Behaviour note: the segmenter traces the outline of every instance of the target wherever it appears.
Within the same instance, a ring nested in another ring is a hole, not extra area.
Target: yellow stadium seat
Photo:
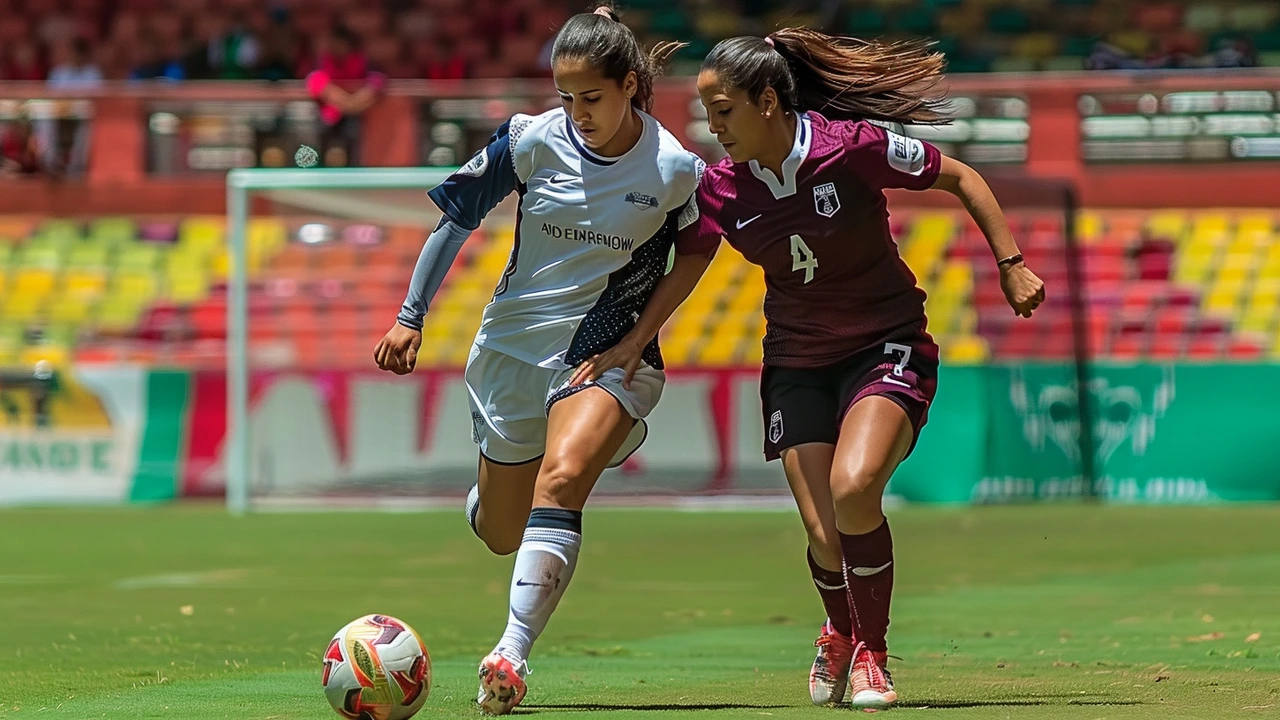
[[[70,270],[63,276],[63,292],[73,297],[92,300],[102,295],[106,291],[107,281],[105,273],[82,270]]]
[[[688,366],[692,364],[691,356],[694,345],[699,342],[701,338],[693,336],[664,336],[659,340],[664,359],[668,365],[676,367]]]
[[[133,329],[136,325],[141,314],[143,303],[139,298],[117,295],[108,297],[96,307],[96,322],[99,328],[105,332],[122,333]]]
[[[951,338],[944,342],[940,343],[942,358],[945,362],[958,365],[966,365],[977,364],[985,361],[989,358],[990,352],[986,340],[976,335],[963,335]]]
[[[1273,238],[1276,232],[1276,218],[1269,214],[1261,213],[1241,214],[1237,221],[1236,235],[1238,240],[1251,242],[1255,244],[1260,244]]]
[[[56,323],[79,324],[83,322],[88,318],[92,305],[89,298],[81,296],[65,295],[50,302],[48,311],[50,320]]]
[[[1215,245],[1221,245],[1227,243],[1231,237],[1231,217],[1225,213],[1215,212],[1206,212],[1195,216],[1192,221],[1191,232],[1191,238],[1193,242],[1198,241],[1208,242]]]
[[[225,244],[225,216],[192,216],[184,219],[179,226],[179,243],[183,250],[197,251],[201,253],[208,252]]]
[[[1225,315],[1233,314],[1239,309],[1242,292],[1244,288],[1243,283],[1237,282],[1223,281],[1213,286],[1205,297],[1202,306],[1206,312]]]
[[[177,304],[188,304],[198,302],[207,297],[209,288],[209,280],[207,275],[197,272],[172,274],[168,279],[168,298]]]
[[[1242,281],[1252,276],[1256,265],[1252,256],[1239,254],[1230,254],[1225,256],[1217,274],[1219,281],[1224,282],[1233,282]]]
[[[1104,236],[1104,226],[1101,214],[1093,211],[1082,211],[1077,215],[1076,222],[1077,237],[1082,243],[1090,245],[1095,244]]]
[[[1276,307],[1259,308],[1255,306],[1249,308],[1242,317],[1238,326],[1239,330],[1245,332],[1266,333],[1272,329],[1276,320]]]
[[[28,295],[42,298],[50,293],[54,288],[56,277],[54,273],[46,269],[27,268],[17,271],[13,276],[13,285],[10,292],[14,295]]]
[[[709,339],[703,347],[697,358],[697,364],[706,367],[725,367],[734,365],[738,347],[737,338],[724,337],[718,334]]]
[[[270,218],[256,217],[249,220],[246,231],[246,241],[248,248],[252,251],[256,250],[270,255],[284,247],[287,241],[287,233],[284,223],[278,218]]]
[[[1147,220],[1145,227],[1147,234],[1153,237],[1167,239],[1179,242],[1185,239],[1187,235],[1188,221],[1186,213],[1181,211],[1158,211],[1152,213]]]
[[[70,356],[69,349],[60,345],[45,344],[27,346],[19,353],[19,364],[31,366],[41,362],[48,362],[56,367],[63,367],[69,364]]]
[[[16,293],[11,293],[4,300],[3,308],[0,312],[0,317],[7,321],[27,322],[38,318],[46,302],[45,297],[28,294]]]
[[[150,272],[124,271],[117,273],[114,277],[112,287],[115,294],[140,300],[149,300],[156,296],[158,284],[155,274]]]

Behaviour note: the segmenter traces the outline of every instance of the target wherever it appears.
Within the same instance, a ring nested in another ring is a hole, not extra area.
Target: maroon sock
[[[812,577],[832,626],[839,633],[847,637],[852,637],[852,622],[846,583],[843,572],[839,570],[830,570],[823,568],[816,563],[811,551],[807,551],[807,558]]]
[[[855,641],[865,642],[870,651],[886,652],[886,635],[889,622],[890,600],[894,578],[892,540],[887,518],[878,528],[869,533],[858,535],[839,534],[844,557],[844,572],[852,614]]]

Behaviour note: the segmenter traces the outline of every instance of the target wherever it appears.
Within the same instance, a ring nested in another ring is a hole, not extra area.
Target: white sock
[[[532,512],[516,557],[510,591],[509,619],[505,630],[495,650],[518,667],[526,660],[534,642],[542,632],[564,593],[574,572],[581,544],[581,512],[556,508],[535,508]]]

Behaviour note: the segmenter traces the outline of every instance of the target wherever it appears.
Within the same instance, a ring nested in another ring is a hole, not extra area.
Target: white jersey
[[[640,111],[643,133],[633,149],[618,157],[606,158],[589,151],[562,108],[536,116],[516,115],[495,133],[488,146],[428,195],[452,221],[470,230],[478,227],[483,216],[514,189],[520,195],[514,243],[509,262],[485,311],[475,343],[532,364],[553,368],[572,366],[616,344],[633,326],[665,270],[676,232],[697,217],[693,197],[704,165],[652,117]],[[644,361],[657,369],[663,367],[656,341],[645,349]]]

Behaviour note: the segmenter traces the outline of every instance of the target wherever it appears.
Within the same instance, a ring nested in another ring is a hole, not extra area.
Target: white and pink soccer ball
[[[374,614],[362,617],[345,626],[333,637],[324,654],[322,682],[327,699],[338,714],[351,720],[407,720],[422,708],[431,688],[431,660],[425,645],[415,631],[405,623],[391,616]]]

